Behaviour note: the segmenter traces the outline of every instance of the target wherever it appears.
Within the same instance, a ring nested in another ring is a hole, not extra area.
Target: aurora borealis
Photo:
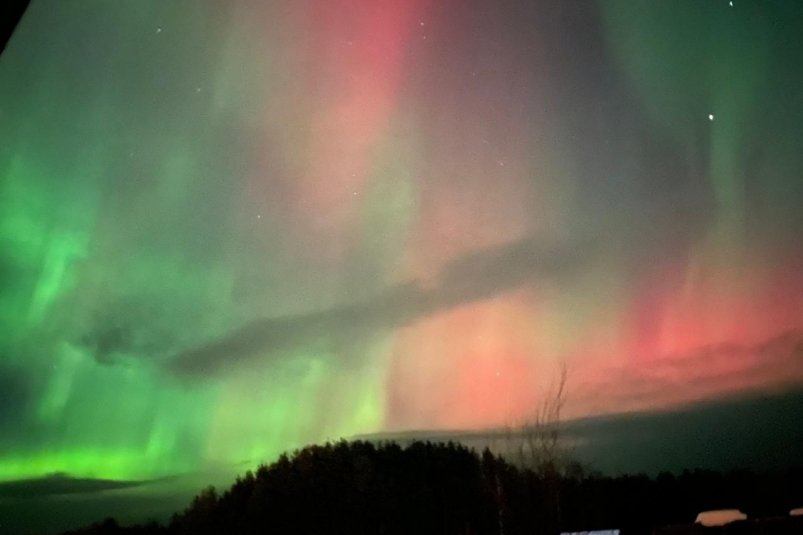
[[[803,69],[803,5],[794,1],[484,1],[386,0],[158,1],[34,0],[0,60],[0,482],[63,472],[74,477],[141,480],[201,469],[212,464],[256,463],[303,444],[362,434],[418,429],[485,429],[526,419],[562,362],[570,369],[569,416],[652,410],[748,392],[772,392],[803,384]]]

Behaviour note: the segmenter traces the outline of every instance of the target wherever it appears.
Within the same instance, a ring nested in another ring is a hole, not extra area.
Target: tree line
[[[803,505],[803,469],[774,473],[687,471],[677,475],[663,473],[653,479],[644,475],[608,476],[592,472],[574,462],[545,472],[534,469],[517,467],[486,449],[479,453],[457,443],[414,442],[404,447],[392,442],[342,441],[305,447],[237,478],[231,487],[221,492],[210,486],[200,492],[183,512],[176,513],[166,525],[152,524],[122,528],[112,519],[69,533],[76,535],[122,533],[129,534],[198,535],[291,533],[298,534],[376,534],[501,535],[536,534],[553,535],[560,532],[618,528],[623,535],[653,532],[654,527],[692,522],[699,511],[721,508],[739,508],[753,518],[787,514],[791,508]]]

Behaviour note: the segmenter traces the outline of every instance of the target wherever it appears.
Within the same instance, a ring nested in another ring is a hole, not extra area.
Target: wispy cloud
[[[569,274],[582,263],[581,248],[546,244],[532,237],[470,253],[449,263],[431,282],[416,280],[392,287],[370,299],[305,314],[256,320],[234,331],[177,355],[168,363],[172,370],[183,377],[216,374],[256,359],[271,358],[284,352],[298,349],[322,339],[346,342],[359,341],[374,334],[406,325],[425,317],[462,304],[486,299],[526,284]]]
[[[803,384],[803,330],[791,330],[757,344],[749,345],[724,344],[701,347],[688,353],[662,356],[651,361],[615,366],[588,368],[572,387],[571,400],[572,412],[579,414],[593,414],[653,409],[746,392],[776,389]]]

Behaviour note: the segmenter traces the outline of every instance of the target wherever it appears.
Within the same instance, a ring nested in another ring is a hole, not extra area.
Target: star
[[[729,6],[732,7],[733,7],[734,3],[733,5],[733,1],[729,1]]]
[[[160,33],[162,32],[162,28],[161,27],[157,27],[156,29],[156,33]]]
[[[709,114],[708,117],[709,120],[712,121],[714,120],[714,116],[713,114]]]

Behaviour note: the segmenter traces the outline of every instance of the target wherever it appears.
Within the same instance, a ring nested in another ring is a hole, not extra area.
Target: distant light
[[[156,32],[156,33],[160,33],[162,32],[162,28],[161,27],[157,27]]]
[[[733,5],[733,1],[729,1],[729,6],[732,7],[733,7],[734,3]]]
[[[726,509],[722,510],[715,510],[702,512],[698,514],[695,522],[707,527],[720,526],[739,520],[744,520],[748,517],[744,513],[737,509]]]
[[[713,114],[709,114],[708,117],[710,121],[713,121],[714,120],[714,116]]]
[[[790,509],[789,515],[792,516],[803,516],[803,507],[798,507],[800,508],[795,508],[791,510]]]

